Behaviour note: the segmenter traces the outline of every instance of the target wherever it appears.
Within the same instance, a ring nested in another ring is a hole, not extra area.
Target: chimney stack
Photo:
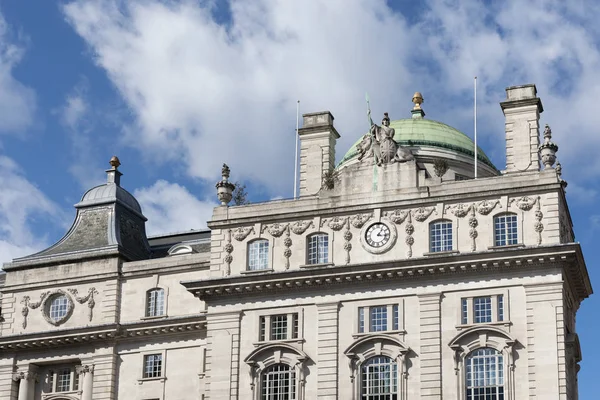
[[[340,136],[333,125],[334,116],[328,111],[313,113],[303,114],[303,126],[298,131],[300,143],[300,196],[314,195],[321,189],[324,175],[328,172],[332,172],[335,166],[335,147],[336,141]]]
[[[537,97],[537,91],[534,83],[520,86],[513,86],[506,88],[507,100],[500,103],[505,116],[506,148],[506,168],[505,173],[510,173],[528,171],[540,171],[540,164],[538,152],[540,143],[539,136],[539,121],[540,115],[543,111],[541,99]]]

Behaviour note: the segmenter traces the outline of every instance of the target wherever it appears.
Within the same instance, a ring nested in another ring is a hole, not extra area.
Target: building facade
[[[446,124],[426,119],[420,93],[415,94],[410,118],[391,121],[387,114],[355,143],[336,166],[335,147],[339,135],[329,112],[305,114],[300,132],[300,197],[239,206],[228,206],[233,188],[226,165],[216,189],[222,205],[215,208],[207,230],[147,238],[143,212],[137,200],[120,185],[119,159],[112,158],[106,184],[90,189],[76,206],[74,225],[58,243],[40,253],[14,260],[4,268],[0,346],[0,398],[11,400],[226,400],[357,399],[364,400],[449,399],[464,400],[577,399],[577,375],[581,354],[576,326],[576,311],[592,290],[580,246],[575,241],[561,173],[549,126],[540,142],[539,118],[543,108],[534,85],[507,87],[507,99],[500,104],[506,118],[506,169],[500,172],[480,149],[477,153],[477,176],[474,180],[474,145],[467,136]]]

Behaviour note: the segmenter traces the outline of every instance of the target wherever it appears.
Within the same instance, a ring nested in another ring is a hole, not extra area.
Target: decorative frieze
[[[87,303],[89,311],[88,316],[89,321],[91,322],[93,318],[93,309],[95,305],[94,295],[98,295],[99,294],[95,287],[88,288],[88,295],[80,297],[78,295],[78,290],[73,288],[74,289],[67,289],[75,298],[76,301],[80,304]]]
[[[314,224],[312,220],[307,220],[309,221],[297,221],[290,224],[290,228],[293,233],[297,235],[299,235],[304,234],[306,230],[310,227],[314,227]]]
[[[499,208],[503,208],[499,200],[482,200],[475,206],[478,213],[482,215],[487,215],[497,206],[499,206]]]
[[[233,238],[238,241],[242,241],[248,237],[251,233],[255,233],[254,226],[249,226],[251,227],[240,227],[233,229]]]
[[[514,203],[517,207],[518,208],[523,211],[530,211],[534,206],[536,204],[537,198],[533,197],[524,196],[519,198],[509,200],[509,204],[511,205]]]

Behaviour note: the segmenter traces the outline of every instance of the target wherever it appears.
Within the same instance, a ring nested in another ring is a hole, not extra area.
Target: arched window
[[[448,220],[438,220],[430,224],[430,252],[435,252],[452,251],[453,241],[452,222]]]
[[[465,368],[466,400],[504,400],[504,374],[503,355],[496,350],[491,348],[480,348],[469,353],[465,360]]]
[[[262,372],[261,379],[261,400],[296,400],[296,383],[295,370],[287,364],[276,364],[269,367]]]
[[[309,236],[308,239],[307,260],[307,264],[319,264],[328,263],[328,254],[329,246],[328,235],[325,233],[316,233]]]
[[[146,295],[146,317],[154,317],[161,316],[165,314],[165,307],[164,289],[160,288],[155,288],[148,291]]]
[[[516,214],[505,213],[494,217],[494,246],[500,246],[513,245],[518,244],[518,237],[517,218]]]
[[[361,368],[361,400],[396,400],[398,395],[398,374],[397,365],[395,361],[389,357],[383,356],[376,356],[366,361]]]
[[[252,271],[268,269],[269,265],[268,264],[269,241],[265,239],[260,239],[252,241],[248,245],[248,270]]]

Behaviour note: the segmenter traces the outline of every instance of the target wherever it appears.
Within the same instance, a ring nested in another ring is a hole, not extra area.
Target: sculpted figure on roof
[[[384,115],[381,126],[375,125],[370,117],[370,109],[368,115],[371,123],[371,127],[368,136],[370,136],[371,148],[374,158],[374,162],[378,165],[387,164],[397,162],[403,162],[415,159],[410,151],[397,144],[394,140],[395,130],[390,127],[390,119],[387,112]],[[368,141],[365,136],[359,147],[360,156],[358,160],[362,160],[364,156],[370,156],[364,148]]]

